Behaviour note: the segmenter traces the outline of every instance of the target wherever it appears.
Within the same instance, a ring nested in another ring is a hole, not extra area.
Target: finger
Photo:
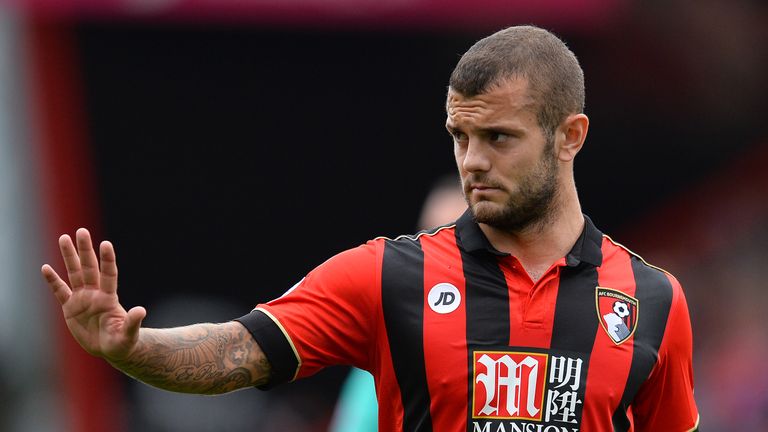
[[[138,333],[141,326],[141,324],[147,313],[144,307],[137,306],[130,309],[127,313],[124,325],[127,336],[132,340],[138,337]]]
[[[76,237],[77,247],[81,265],[83,280],[86,286],[96,287],[99,282],[99,264],[92,243],[91,236],[87,229],[81,228],[76,231]]]
[[[51,266],[44,264],[41,269],[42,274],[52,291],[58,302],[63,305],[68,300],[71,295],[72,291],[67,285],[59,276]]]
[[[83,281],[80,258],[69,235],[64,234],[59,239],[59,245],[62,257],[64,261],[67,271],[70,284],[72,290],[77,290],[83,287]]]
[[[117,272],[116,257],[113,245],[108,241],[103,241],[100,245],[100,260],[101,264],[100,283],[100,287],[104,292],[115,293],[117,289]]]

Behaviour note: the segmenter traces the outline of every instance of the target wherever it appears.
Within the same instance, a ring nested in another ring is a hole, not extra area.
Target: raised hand
[[[147,315],[144,307],[135,307],[127,311],[119,304],[117,293],[117,269],[115,252],[112,243],[105,241],[100,244],[100,261],[96,256],[89,232],[81,227],[76,233],[76,248],[69,235],[62,235],[59,239],[59,247],[67,270],[69,286],[48,263],[41,267],[42,274],[62,308],[63,314],[70,332],[82,347],[90,353],[117,362],[127,357],[136,345],[142,320]]]

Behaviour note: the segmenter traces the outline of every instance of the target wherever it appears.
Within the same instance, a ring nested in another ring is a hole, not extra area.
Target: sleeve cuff
[[[276,318],[266,310],[258,308],[245,315],[234,320],[245,326],[266,356],[270,364],[272,371],[269,381],[265,384],[257,387],[262,390],[268,390],[279,384],[295,380],[300,366],[299,356],[289,336]]]

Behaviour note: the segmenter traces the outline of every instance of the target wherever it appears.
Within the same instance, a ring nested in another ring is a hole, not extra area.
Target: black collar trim
[[[566,264],[571,267],[578,266],[582,261],[598,268],[602,263],[602,240],[603,234],[595,227],[590,218],[585,215],[585,225],[582,233],[566,257]],[[469,253],[486,252],[496,256],[509,256],[510,254],[498,251],[489,241],[473,218],[471,211],[468,209],[456,222],[457,237],[462,247]]]

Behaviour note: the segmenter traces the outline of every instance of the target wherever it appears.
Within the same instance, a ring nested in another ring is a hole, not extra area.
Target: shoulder
[[[649,263],[639,255],[605,235],[604,249],[609,257],[608,261],[629,263],[631,282],[634,286],[634,297],[638,303],[638,318],[636,338],[636,344],[642,347],[649,347],[662,359],[667,358],[670,353],[676,356],[691,352],[691,327],[687,304],[683,290],[678,280],[668,271]]]
[[[375,273],[381,256],[381,244],[374,240],[372,240],[353,248],[345,250],[331,257],[317,267],[307,275],[307,279],[325,279],[329,278],[337,280],[356,279],[365,278]]]
[[[638,294],[661,296],[670,298],[677,294],[676,292],[681,290],[680,285],[675,276],[663,268],[648,262],[641,256],[604,233],[603,238],[603,244],[604,266],[629,265],[630,274],[632,275]]]
[[[403,235],[393,238],[379,237],[373,241],[380,242],[382,247],[382,264],[388,268],[397,267],[404,265],[420,265],[423,263],[424,255],[427,250],[435,251],[437,249],[443,250],[455,248],[456,242],[455,225],[451,224],[437,227],[408,235]]]
[[[681,284],[669,271],[648,262],[642,257],[622,244],[617,242],[608,236],[604,235],[603,249],[604,257],[603,267],[608,268],[602,272],[622,274],[623,287],[638,303],[639,328],[644,329],[644,334],[653,341],[653,345],[657,346],[664,334],[679,328],[681,324],[689,323],[687,305]]]
[[[455,243],[455,225],[445,225],[407,235],[401,235],[394,238],[382,237],[377,237],[363,244],[339,253],[328,259],[309,274],[306,279],[324,279],[347,280],[351,279],[360,280],[367,280],[380,274],[384,257],[393,253],[404,253],[408,256],[412,255],[409,251],[419,251],[423,242]]]

